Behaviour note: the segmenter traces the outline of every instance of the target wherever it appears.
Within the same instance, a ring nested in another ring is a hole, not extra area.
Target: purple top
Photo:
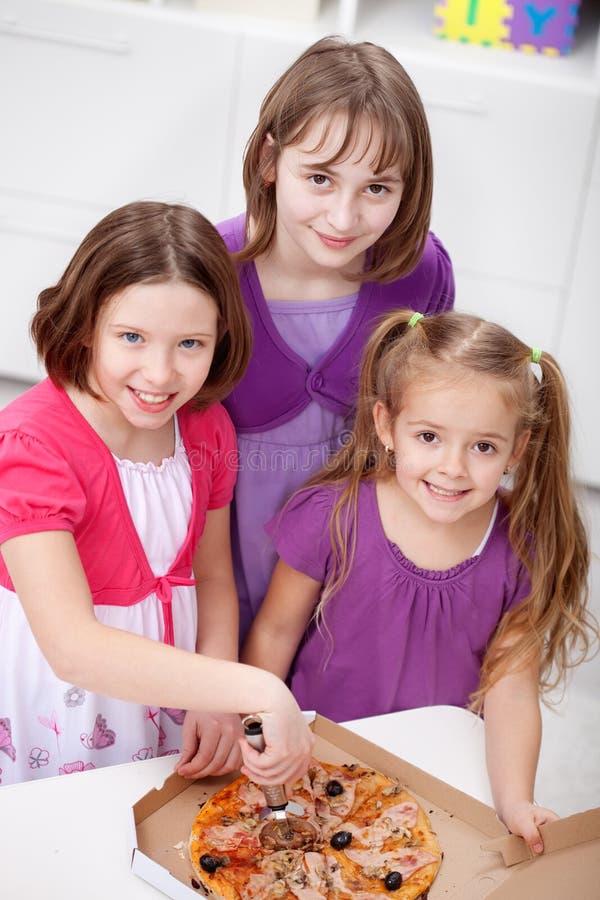
[[[311,623],[290,670],[289,684],[301,708],[313,709],[337,722],[437,704],[466,706],[470,693],[478,687],[480,667],[485,649],[502,615],[526,597],[530,589],[528,574],[509,545],[507,508],[500,500],[486,539],[475,555],[447,571],[430,571],[415,566],[385,534],[379,514],[374,480],[361,483],[358,498],[356,555],[349,577],[325,608],[326,627],[321,633]],[[330,514],[339,488],[325,486],[302,491],[267,527],[278,553],[287,564],[323,584],[332,564],[329,530]]]
[[[236,577],[240,599],[240,634],[243,639],[267,589],[276,560],[276,554],[271,541],[262,526],[327,458],[339,445],[338,437],[345,429],[345,418],[313,401],[291,421],[260,432],[241,432],[238,437],[239,471],[234,505],[233,538]],[[268,301],[268,307],[283,338],[289,345],[316,359],[333,343],[348,321],[356,300],[354,295],[329,301],[308,301],[302,302]]]
[[[399,307],[407,307],[423,313],[436,313],[452,308],[454,299],[454,286],[452,268],[448,255],[439,240],[430,232],[422,257],[413,271],[405,277],[387,284],[366,281],[361,284],[358,299],[348,324],[315,366],[311,367],[306,360],[286,344],[274,324],[262,291],[254,263],[250,262],[240,268],[240,285],[253,327],[254,351],[248,368],[242,380],[224,402],[238,431],[260,431],[290,421],[313,400],[337,414],[344,415],[352,413],[356,399],[360,360],[366,341],[376,318]],[[230,251],[236,251],[244,247],[245,214],[220,224],[218,228]]]
[[[359,361],[374,319],[403,305],[428,314],[453,308],[454,290],[452,267],[445,249],[433,233],[429,235],[421,261],[410,275],[386,285],[369,282],[361,284],[357,299],[342,298],[313,302],[266,302],[253,261],[240,268],[240,286],[253,325],[254,353],[244,378],[224,403],[237,430],[240,464],[232,513],[232,545],[237,588],[240,602],[240,639],[244,637],[264,597],[277,558],[271,541],[262,528],[288,498],[338,449],[342,433],[351,423],[357,390]],[[241,249],[245,242],[245,214],[221,223],[218,228],[231,252]]]

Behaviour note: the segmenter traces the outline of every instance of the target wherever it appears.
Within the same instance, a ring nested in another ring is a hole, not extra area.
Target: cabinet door
[[[588,86],[558,85],[549,79],[535,80],[438,65],[402,59],[423,97],[431,128],[435,159],[434,224],[443,240],[448,241],[456,267],[475,274],[533,285],[537,288],[564,288],[570,277],[574,236],[579,222],[581,198],[593,132],[596,97]]]
[[[226,200],[226,217],[236,215],[246,208],[242,179],[243,154],[246,144],[258,121],[260,106],[265,96],[277,79],[311,42],[303,38],[284,39],[278,36],[276,40],[272,37],[263,37],[258,34],[244,35],[241,40],[235,89],[236,104],[232,124],[232,142],[231,171]]]
[[[600,334],[600,258],[599,247],[600,225],[600,139],[597,146],[595,174],[588,194],[576,256],[574,274],[568,302],[561,323],[558,357],[566,376],[571,396],[575,452],[575,474],[581,482],[600,488],[600,419],[597,406],[600,383],[600,356],[597,339]]]
[[[0,146],[0,242],[5,290],[0,305],[3,326],[0,347],[0,373],[33,378],[39,373],[25,334],[37,293],[59,275],[84,233],[110,209],[132,200],[153,198],[191,203],[215,221],[222,216],[225,184],[229,181],[228,145],[237,40],[235,34],[206,28],[198,16],[167,15],[165,11],[109,4],[94,8],[65,3],[44,4],[27,0],[3,0],[0,22],[0,114],[3,136]]]

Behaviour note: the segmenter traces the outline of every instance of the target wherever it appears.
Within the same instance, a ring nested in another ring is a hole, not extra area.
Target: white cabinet
[[[305,47],[324,34],[338,32],[384,45],[397,56],[418,85],[426,107],[434,145],[435,177],[432,226],[452,253],[457,282],[457,306],[503,322],[529,342],[555,352],[568,373],[584,450],[578,454],[577,475],[600,486],[600,467],[590,449],[600,444],[600,425],[589,401],[591,385],[599,384],[597,354],[580,352],[574,319],[590,324],[597,315],[596,286],[600,152],[592,166],[600,119],[599,4],[584,3],[574,53],[560,60],[442,41],[433,35],[433,3],[422,0],[321,0],[321,14],[313,21],[207,13],[189,0],[122,2],[111,0],[0,0],[0,122],[0,252],[5,291],[0,299],[0,374],[34,378],[40,373],[25,335],[37,293],[58,276],[84,232],[110,208],[133,199],[149,197],[190,202],[216,221],[244,209],[241,169],[244,146],[256,122],[261,99],[274,80]]]
[[[26,378],[38,374],[32,350],[24,338],[37,293],[58,277],[85,232],[109,210],[131,200],[153,198],[190,202],[214,220],[221,214],[224,194],[232,171],[230,137],[238,38],[234,32],[208,28],[197,19],[181,20],[139,15],[133,6],[121,4],[80,5],[3,0],[0,4],[0,118],[3,136],[0,146],[0,257],[4,282],[0,308],[2,317],[0,364],[1,373]]]
[[[575,469],[579,478],[585,483],[600,487],[600,429],[597,403],[600,386],[600,354],[599,350],[600,320],[600,138],[597,144],[591,184],[586,196],[582,225],[579,235],[572,282],[560,332],[558,356],[566,374],[572,399],[575,440]]]

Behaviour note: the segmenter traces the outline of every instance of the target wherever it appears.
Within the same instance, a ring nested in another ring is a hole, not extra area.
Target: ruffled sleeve
[[[271,538],[278,554],[289,566],[321,583],[325,582],[331,563],[331,544],[329,526],[336,495],[333,488],[322,486],[303,490],[292,497],[279,513],[266,524],[265,529]]]
[[[210,409],[214,414],[214,428],[215,446],[212,470],[213,474],[208,509],[215,509],[225,506],[231,502],[237,477],[238,458],[235,430],[228,414],[222,405],[217,404]]]
[[[0,434],[0,543],[10,538],[23,534],[49,530],[63,530],[74,532],[85,511],[86,499],[83,489],[65,458],[33,436],[16,430]]]
[[[216,509],[227,505],[231,502],[237,476],[238,464],[237,448],[235,430],[228,413],[220,403],[216,403],[201,411],[194,411],[189,405],[179,412],[179,421],[191,468],[198,488],[202,492],[201,501],[204,509]]]

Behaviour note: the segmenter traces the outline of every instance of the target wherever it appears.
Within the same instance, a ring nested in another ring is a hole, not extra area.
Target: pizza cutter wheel
[[[296,802],[287,800],[285,785],[260,785],[265,797],[266,805],[259,815],[260,819],[269,818],[260,831],[259,838],[262,846],[268,849],[308,849],[314,845],[317,839],[317,832],[313,825],[300,818],[306,814],[303,807]],[[265,744],[262,728],[262,722],[259,716],[251,715],[243,718],[246,740],[260,752],[264,752]]]

